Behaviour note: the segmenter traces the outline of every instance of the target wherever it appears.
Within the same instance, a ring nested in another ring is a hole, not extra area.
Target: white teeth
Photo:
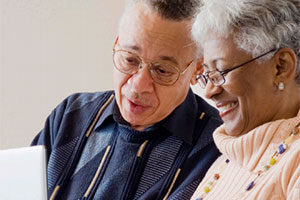
[[[218,108],[220,112],[224,112],[229,109],[233,107],[238,103],[235,102],[233,103],[227,104],[223,106],[219,107]]]

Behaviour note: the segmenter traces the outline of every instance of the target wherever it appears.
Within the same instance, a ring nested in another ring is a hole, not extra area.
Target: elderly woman
[[[192,198],[198,200],[229,200],[233,199],[246,200],[280,200],[285,199],[300,200],[300,72],[300,0],[230,0],[226,1],[214,0],[203,0],[203,6],[199,12],[192,29],[194,38],[200,48],[203,59],[203,73],[198,76],[198,81],[205,90],[205,96],[209,99],[213,100],[224,122],[225,123],[214,132],[214,139],[217,146],[223,155],[213,164],[198,187]]]

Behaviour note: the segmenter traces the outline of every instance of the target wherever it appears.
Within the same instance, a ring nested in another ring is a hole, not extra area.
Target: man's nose
[[[152,87],[154,86],[153,83],[154,82],[151,76],[149,69],[149,64],[143,64],[143,66],[140,66],[138,71],[134,74],[128,79],[128,83],[134,91],[138,93],[149,92],[153,92],[154,88]]]

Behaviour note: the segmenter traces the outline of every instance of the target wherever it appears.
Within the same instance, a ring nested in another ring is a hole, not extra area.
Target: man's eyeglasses
[[[130,75],[132,75],[136,73],[141,69],[142,69],[144,65],[149,64],[149,70],[153,81],[161,85],[169,86],[175,84],[175,82],[179,79],[180,75],[184,74],[187,70],[189,66],[193,63],[193,60],[187,64],[185,70],[181,71],[178,66],[171,64],[161,62],[157,62],[145,63],[142,58],[141,58],[137,55],[129,51],[120,49],[116,49],[116,46],[118,42],[118,37],[113,48],[113,62],[116,69],[121,72]]]
[[[224,84],[225,82],[225,75],[232,71],[248,64],[268,54],[277,50],[277,48],[275,48],[254,58],[243,63],[239,65],[232,68],[221,71],[217,70],[210,71],[204,74],[197,75],[197,79],[199,84],[202,88],[205,88],[208,82],[208,80],[215,86],[220,86]]]

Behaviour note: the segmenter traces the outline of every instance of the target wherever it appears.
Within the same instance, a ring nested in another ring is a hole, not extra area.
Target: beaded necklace
[[[278,160],[281,156],[286,150],[293,141],[294,136],[298,134],[300,131],[300,123],[298,123],[294,129],[293,129],[289,135],[277,148],[277,149],[271,157],[268,163],[264,165],[261,169],[256,172],[256,176],[247,186],[244,192],[245,193],[240,194],[238,198],[239,199],[240,199],[249,191],[255,186],[255,184],[261,175],[265,172],[269,170],[272,166],[276,164]],[[229,162],[231,162],[227,158],[224,165],[220,167],[220,168],[217,173],[214,174],[211,181],[208,182],[208,185],[205,186],[201,195],[195,200],[203,200],[206,196],[213,188],[216,184],[219,179],[220,179],[220,175],[224,170]]]

